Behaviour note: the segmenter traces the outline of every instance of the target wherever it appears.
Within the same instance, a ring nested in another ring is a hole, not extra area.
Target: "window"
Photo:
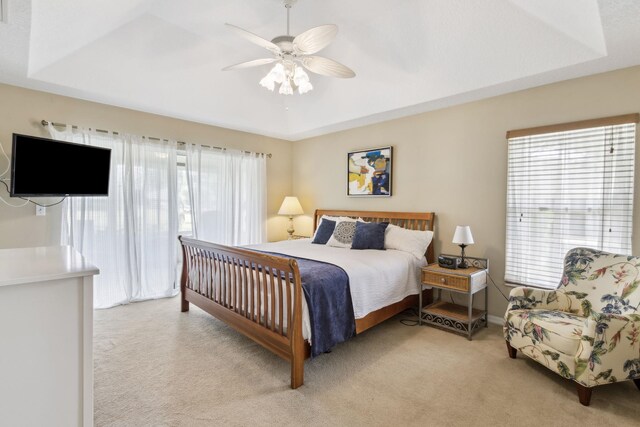
[[[569,249],[582,246],[622,254],[631,254],[635,149],[637,114],[618,117],[524,130],[508,132],[508,167],[505,283],[557,289],[562,274],[564,256]]]

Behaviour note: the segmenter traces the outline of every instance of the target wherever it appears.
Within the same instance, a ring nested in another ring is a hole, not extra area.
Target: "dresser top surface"
[[[80,253],[70,246],[51,246],[43,247],[0,249],[0,286],[16,285],[92,275],[99,274],[99,269],[84,258]]]

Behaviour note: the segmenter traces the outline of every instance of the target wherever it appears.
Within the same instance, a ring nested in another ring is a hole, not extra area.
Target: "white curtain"
[[[214,149],[200,145],[186,144],[187,159],[186,164],[194,238],[227,245],[242,245],[266,242],[266,159],[264,154],[247,153],[239,151]]]
[[[74,197],[66,199],[63,209],[62,244],[68,244],[73,246],[100,269],[100,274],[94,279],[94,307],[104,308],[136,301],[173,296],[177,294],[179,287],[176,283],[178,217],[176,196],[177,192],[177,145],[175,141],[153,141],[146,138],[124,134],[99,133],[88,130],[74,130],[69,127],[61,132],[50,126],[49,131],[54,139],[102,147],[111,148],[111,165],[108,197]]]

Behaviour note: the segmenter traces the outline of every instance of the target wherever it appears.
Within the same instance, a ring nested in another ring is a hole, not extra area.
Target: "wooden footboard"
[[[268,255],[242,249],[224,246],[183,237],[179,237],[182,246],[183,264],[181,283],[181,311],[188,311],[191,302],[291,363],[291,387],[295,389],[303,384],[304,376],[305,345],[302,334],[302,290],[299,269],[295,259]]]

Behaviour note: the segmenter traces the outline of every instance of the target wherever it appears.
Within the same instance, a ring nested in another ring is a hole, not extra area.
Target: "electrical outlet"
[[[46,214],[46,207],[36,205],[36,216],[45,216]]]

